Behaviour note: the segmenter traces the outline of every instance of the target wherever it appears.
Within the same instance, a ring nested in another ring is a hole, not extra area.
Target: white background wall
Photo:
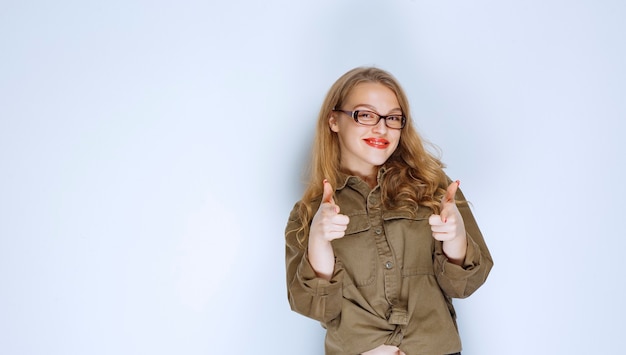
[[[283,230],[289,211],[302,192],[301,183],[317,111],[327,89],[338,76],[358,65],[376,65],[394,73],[407,88],[420,132],[442,149],[449,176],[460,179],[496,261],[488,283],[470,298],[457,302],[465,354],[604,354],[623,350],[624,233],[626,81],[625,2],[617,0],[542,1],[355,1],[64,1],[2,1],[0,10],[0,354],[322,354],[323,331],[316,322],[291,312],[285,295]]]

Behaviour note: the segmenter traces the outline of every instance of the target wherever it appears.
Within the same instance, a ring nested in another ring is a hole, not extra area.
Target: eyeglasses
[[[352,117],[357,123],[368,126],[374,126],[378,124],[381,119],[384,119],[385,124],[388,128],[395,129],[402,129],[405,125],[406,121],[406,117],[401,114],[395,114],[384,116],[378,114],[374,112],[365,110],[347,111],[345,110],[333,109],[333,111],[342,112]]]

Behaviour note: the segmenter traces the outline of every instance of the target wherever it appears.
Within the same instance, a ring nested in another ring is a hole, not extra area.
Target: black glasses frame
[[[401,127],[397,128],[398,127],[390,127],[387,121],[387,117],[398,116],[397,114],[388,115],[384,116],[372,111],[368,110],[360,110],[350,111],[338,109],[334,108],[332,111],[344,113],[352,117],[354,121],[362,125],[369,126],[375,126],[379,123],[381,119],[384,119],[385,124],[388,128],[393,129],[403,129],[406,123],[406,118],[404,115],[400,115],[401,117]],[[363,123],[358,120],[358,112],[369,112],[374,114],[378,116],[378,120],[374,124],[369,124]]]

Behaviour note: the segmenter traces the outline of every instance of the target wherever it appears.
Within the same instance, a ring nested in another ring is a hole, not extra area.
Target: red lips
[[[389,145],[389,141],[385,139],[379,138],[365,138],[367,139],[363,139],[366,144],[374,148],[381,149],[385,149]]]

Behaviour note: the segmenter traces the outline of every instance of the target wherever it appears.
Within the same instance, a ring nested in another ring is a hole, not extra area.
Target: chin
[[[378,159],[374,159],[370,161],[371,164],[377,167],[381,166],[386,163],[390,156],[389,156],[382,158]]]

